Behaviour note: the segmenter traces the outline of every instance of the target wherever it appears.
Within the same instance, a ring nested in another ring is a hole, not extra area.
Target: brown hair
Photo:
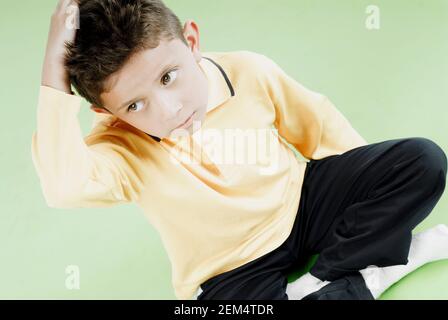
[[[65,64],[71,83],[78,93],[92,104],[104,109],[100,96],[101,92],[107,92],[106,82],[109,76],[118,71],[132,55],[142,50],[156,48],[161,40],[169,40],[178,38],[188,45],[183,35],[183,29],[179,19],[170,9],[165,6],[161,0],[79,0],[79,26],[73,43],[66,43],[66,49]]]

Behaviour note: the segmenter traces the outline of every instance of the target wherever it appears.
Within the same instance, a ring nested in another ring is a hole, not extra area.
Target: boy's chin
[[[202,125],[202,121],[196,121],[196,120],[187,128],[180,128],[172,130],[169,136],[165,137],[169,139],[174,139],[179,138],[183,136],[190,136],[201,129]]]

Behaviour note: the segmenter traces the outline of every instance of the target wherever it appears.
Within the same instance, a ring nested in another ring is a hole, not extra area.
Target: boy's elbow
[[[47,206],[51,208],[60,209],[70,209],[77,208],[77,206],[75,206],[71,203],[66,201],[56,200],[58,201],[50,200],[46,199]]]
[[[52,208],[61,209],[67,209],[78,208],[79,206],[79,202],[78,202],[74,199],[73,195],[66,191],[60,191],[63,189],[49,191],[44,189],[43,195],[46,203],[48,207]]]
[[[84,192],[82,187],[76,186],[72,184],[65,183],[49,179],[41,180],[41,188],[43,196],[47,205],[52,208],[62,209],[66,209],[77,208],[81,207],[83,203]]]
[[[124,194],[119,190],[106,188],[104,189],[96,190],[94,186],[98,186],[96,182],[91,182],[92,184],[85,185],[85,189],[62,188],[55,188],[47,189],[43,188],[43,192],[45,200],[48,206],[52,208],[62,209],[85,208],[102,208],[111,207],[117,204],[122,203],[131,202],[131,199]],[[86,189],[97,191],[95,193],[87,192]]]

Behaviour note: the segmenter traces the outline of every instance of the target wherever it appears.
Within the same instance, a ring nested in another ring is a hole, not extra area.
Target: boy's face
[[[115,74],[110,77],[111,90],[100,95],[105,107],[111,112],[92,106],[91,109],[97,112],[111,113],[126,122],[144,132],[157,137],[162,138],[181,132],[193,134],[193,121],[195,121],[195,128],[199,128],[196,123],[201,123],[205,117],[208,99],[208,83],[207,78],[198,64],[202,57],[198,47],[198,34],[196,25],[190,21],[185,24],[184,32],[189,48],[179,38],[170,41],[162,40],[158,47],[140,52],[132,56],[128,62]],[[192,118],[185,126],[179,127],[185,121],[193,114]]]

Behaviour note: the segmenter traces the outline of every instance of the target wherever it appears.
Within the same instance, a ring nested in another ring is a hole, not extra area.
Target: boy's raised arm
[[[48,36],[46,49],[42,71],[41,84],[44,86],[48,86],[70,94],[71,90],[70,84],[67,73],[64,66],[64,59],[66,50],[65,43],[70,43],[75,40],[76,30],[76,24],[73,25],[72,17],[67,13],[71,11],[76,10],[77,6],[77,2],[72,0],[59,0],[56,8],[51,17],[51,21]],[[72,12],[73,16],[76,12]]]
[[[73,1],[61,0],[52,17],[41,81],[37,111],[37,129],[32,136],[32,157],[47,204],[51,207],[63,208],[86,207],[106,207],[122,202],[128,202],[136,199],[137,191],[140,187],[140,181],[129,163],[125,159],[127,150],[118,144],[108,143],[91,136],[90,141],[99,140],[88,147],[83,137],[79,124],[78,115],[81,105],[81,97],[72,95],[63,60],[65,49],[63,44],[67,41],[73,41],[76,29],[71,30],[67,29],[65,24],[67,5],[74,5]]]
[[[261,65],[266,74],[263,78],[276,111],[276,117],[275,124],[280,135],[290,143],[307,159],[320,159],[332,155],[340,154],[357,147],[368,144],[364,138],[354,129],[347,119],[333,104],[326,96],[308,89],[287,74],[272,60],[260,54]]]

